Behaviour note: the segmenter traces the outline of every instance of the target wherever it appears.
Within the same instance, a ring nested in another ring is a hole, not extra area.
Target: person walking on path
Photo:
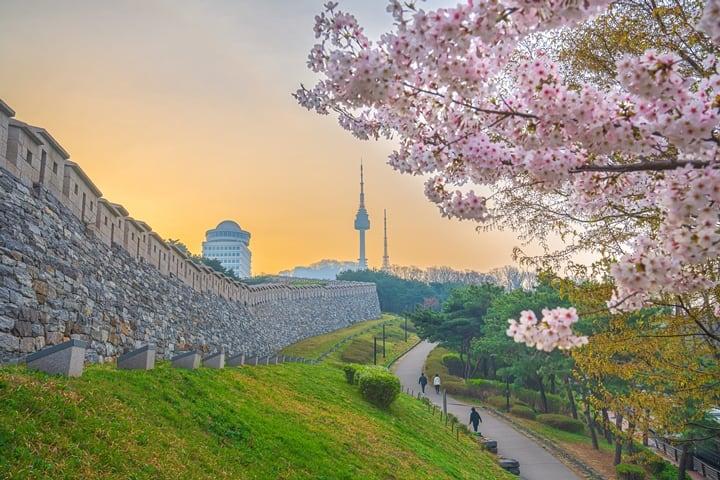
[[[422,372],[420,377],[419,378],[418,383],[419,383],[423,394],[425,394],[425,388],[428,382],[428,380],[426,376],[425,377],[424,372]]]
[[[440,390],[441,382],[440,378],[438,374],[434,375],[433,384],[435,388],[436,394],[440,395]]]
[[[471,409],[470,418],[470,422],[468,423],[472,424],[473,429],[476,434],[479,433],[478,430],[479,425],[482,421],[480,414],[479,414],[475,408],[476,407],[472,407]]]

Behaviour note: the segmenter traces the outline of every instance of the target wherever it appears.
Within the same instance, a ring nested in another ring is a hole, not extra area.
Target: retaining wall
[[[312,286],[232,284],[233,289],[224,278],[218,278],[216,288],[193,288],[184,277],[162,271],[140,258],[136,258],[120,245],[104,241],[95,229],[83,222],[42,185],[28,186],[6,170],[0,167],[0,361],[7,361],[71,338],[89,341],[88,360],[103,361],[146,343],[156,343],[159,356],[167,358],[177,351],[193,347],[207,352],[223,347],[230,353],[267,354],[303,338],[328,332],[361,320],[379,317],[380,311],[375,284],[336,282]]]

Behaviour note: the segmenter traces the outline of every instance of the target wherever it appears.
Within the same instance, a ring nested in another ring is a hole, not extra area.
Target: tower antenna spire
[[[365,233],[370,227],[369,217],[365,207],[364,186],[364,175],[362,159],[361,158],[360,173],[360,201],[358,210],[355,217],[354,228],[359,232],[359,248],[358,267],[361,271],[367,269],[367,261],[365,253]]]
[[[365,207],[364,186],[364,181],[363,162],[361,157],[360,172],[360,208],[364,208]]]
[[[388,247],[387,224],[387,211],[388,210],[384,209],[384,251],[382,269],[385,270],[390,270],[390,262],[388,252]]]

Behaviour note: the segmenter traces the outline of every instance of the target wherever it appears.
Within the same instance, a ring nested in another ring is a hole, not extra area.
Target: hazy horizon
[[[369,266],[379,267],[382,257],[382,211],[388,209],[391,261],[400,265],[439,266],[486,271],[511,263],[511,249],[519,243],[512,232],[476,232],[474,223],[444,219],[423,195],[422,178],[399,175],[385,163],[393,144],[358,141],[339,128],[335,118],[318,116],[299,107],[290,95],[300,83],[314,80],[304,65],[313,42],[313,17],[321,10],[323,0],[288,2],[175,1],[5,0],[0,10],[0,97],[17,111],[17,119],[46,128],[70,153],[111,201],[120,203],[165,238],[178,238],[197,254],[206,231],[226,219],[233,219],[252,234],[253,273],[274,273],[326,259],[357,261],[357,238],[352,224],[358,203],[358,172],[360,157],[365,160],[366,200],[372,226],[367,236]],[[391,23],[383,2],[341,1],[343,8],[357,13],[373,38]]]

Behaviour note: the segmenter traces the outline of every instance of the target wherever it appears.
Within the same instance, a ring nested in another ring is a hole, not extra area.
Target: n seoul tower
[[[365,206],[364,189],[363,166],[361,160],[360,173],[360,204],[355,218],[354,227],[359,233],[359,249],[358,268],[361,270],[367,270],[367,262],[365,250],[365,233],[370,227],[369,217]]]

